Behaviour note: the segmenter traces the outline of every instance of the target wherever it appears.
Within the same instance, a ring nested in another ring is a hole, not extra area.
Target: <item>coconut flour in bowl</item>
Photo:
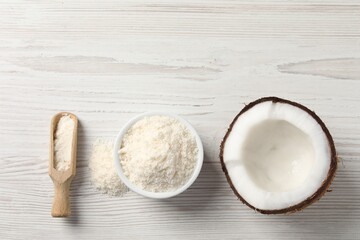
[[[122,139],[119,152],[120,162],[124,175],[134,184],[145,191],[154,192],[164,192],[175,191],[187,183],[192,175],[197,162],[199,150],[194,136],[187,126],[177,119],[168,116],[156,115],[151,116],[146,116],[138,121],[129,128]]]

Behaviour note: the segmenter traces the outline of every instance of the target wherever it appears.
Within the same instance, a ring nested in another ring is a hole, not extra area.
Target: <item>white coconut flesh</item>
[[[330,168],[331,158],[331,152],[328,140],[320,125],[309,113],[299,108],[286,103],[265,101],[254,106],[239,116],[225,142],[223,149],[223,160],[233,186],[242,198],[255,208],[265,210],[276,210],[288,208],[302,202],[313,195],[321,186],[323,182],[327,177]]]

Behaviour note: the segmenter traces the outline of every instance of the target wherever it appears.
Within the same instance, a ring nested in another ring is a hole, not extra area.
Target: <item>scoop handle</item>
[[[70,182],[72,181],[66,181],[63,183],[58,183],[54,182],[55,193],[52,207],[52,211],[51,213],[53,217],[66,217],[70,216],[71,212],[69,194],[70,186]]]

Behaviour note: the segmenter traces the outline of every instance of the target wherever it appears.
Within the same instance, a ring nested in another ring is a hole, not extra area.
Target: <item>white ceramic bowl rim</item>
[[[120,178],[129,189],[137,193],[146,197],[159,199],[168,198],[175,196],[181,193],[191,186],[194,182],[198,176],[201,170],[203,162],[204,155],[203,146],[200,138],[198,134],[194,128],[184,119],[176,115],[162,112],[147,112],[136,116],[129,120],[123,127],[118,134],[114,146],[114,151],[113,156],[115,163],[115,167],[118,174]],[[120,148],[122,140],[124,136],[130,127],[138,121],[145,117],[150,116],[154,116],[157,115],[166,116],[174,118],[178,120],[186,126],[195,138],[197,144],[198,150],[198,155],[197,162],[192,175],[189,179],[186,184],[182,186],[178,189],[174,191],[166,192],[150,192],[142,189],[134,184],[124,175],[123,170],[120,163],[120,158],[118,152]]]

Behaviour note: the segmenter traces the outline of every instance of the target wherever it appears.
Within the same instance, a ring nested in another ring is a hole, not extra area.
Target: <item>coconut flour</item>
[[[111,196],[121,196],[127,192],[128,190],[119,177],[116,172],[113,159],[113,141],[101,139],[97,139],[92,147],[92,151],[90,159],[89,167],[91,171],[91,180],[94,186],[101,192],[107,194]]]
[[[184,185],[190,178],[194,170],[197,160],[198,150],[195,138],[186,126],[176,119],[165,116],[149,116],[140,120],[131,127],[124,136],[119,152],[122,166],[125,176],[133,183],[144,190],[154,192],[160,192],[173,191]]]
[[[56,129],[54,139],[54,144],[55,156],[54,154],[55,162],[55,169],[59,171],[65,171],[69,169],[70,168],[71,158],[71,154],[73,139],[73,134],[75,123],[73,119],[72,120],[70,116],[66,115],[61,117],[56,127]]]

